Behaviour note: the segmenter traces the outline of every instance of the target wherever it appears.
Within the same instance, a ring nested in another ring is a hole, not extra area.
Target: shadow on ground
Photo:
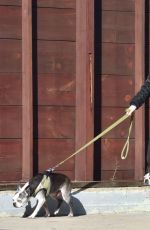
[[[71,199],[71,204],[72,202],[74,216],[86,215],[86,212],[81,202],[76,198],[72,196]],[[48,205],[51,216],[54,216],[54,213],[57,208],[57,201],[53,199],[50,197],[48,197],[47,200]],[[61,205],[59,213],[58,212],[57,216],[65,216],[69,214],[69,208],[67,204],[63,201],[62,205]],[[34,210],[37,204],[36,204],[33,206],[31,202],[29,202],[25,209],[25,211],[23,217],[26,217],[30,215]],[[42,217],[45,216],[45,212],[43,207],[39,212],[38,215],[38,217]]]

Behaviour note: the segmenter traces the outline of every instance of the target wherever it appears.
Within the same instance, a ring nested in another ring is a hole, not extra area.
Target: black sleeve
[[[142,86],[140,90],[133,98],[130,103],[130,105],[135,105],[137,108],[138,109],[146,100],[150,95],[150,74],[149,74],[147,79]]]

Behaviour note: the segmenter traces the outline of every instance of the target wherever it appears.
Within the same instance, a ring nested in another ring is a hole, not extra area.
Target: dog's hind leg
[[[60,207],[63,201],[62,198],[57,198],[57,201],[58,203],[56,211],[55,210],[54,215],[57,215],[59,213]]]
[[[70,211],[68,215],[69,216],[73,216],[73,211],[71,201],[71,186],[69,185],[65,185],[61,188],[61,192],[63,200],[69,205]]]
[[[45,211],[45,217],[50,217],[50,213],[48,208],[47,201],[46,201],[43,206]]]
[[[43,190],[40,190],[35,197],[38,201],[37,205],[34,211],[33,212],[28,218],[34,218],[37,214],[46,201],[45,194]]]

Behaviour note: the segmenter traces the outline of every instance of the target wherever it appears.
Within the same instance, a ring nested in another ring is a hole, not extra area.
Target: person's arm
[[[126,110],[127,114],[130,115],[137,109],[141,106],[143,105],[143,104],[150,95],[150,74],[149,74],[147,79],[142,86],[140,90],[132,99],[130,103],[130,107]]]
[[[133,98],[130,103],[130,105],[135,105],[137,110],[142,104],[143,106],[143,104],[150,95],[150,75],[149,73],[148,77],[142,86],[140,90]]]

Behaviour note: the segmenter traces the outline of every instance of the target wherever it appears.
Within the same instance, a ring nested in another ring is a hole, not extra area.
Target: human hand
[[[131,105],[130,107],[126,109],[126,114],[128,115],[132,115],[132,113],[136,110],[136,106],[135,105]]]

